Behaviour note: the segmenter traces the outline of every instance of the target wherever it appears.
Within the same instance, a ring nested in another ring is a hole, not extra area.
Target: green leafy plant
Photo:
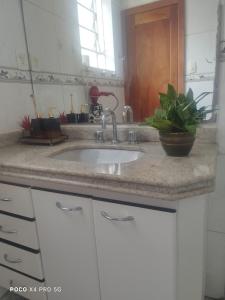
[[[203,106],[201,108],[197,108],[199,102],[208,95],[212,93],[208,92],[201,93],[196,99],[194,97],[192,89],[189,89],[186,95],[184,94],[178,94],[172,84],[168,84],[168,89],[166,94],[160,92],[160,107],[155,110],[154,116],[145,119],[145,124],[154,127],[162,132],[169,132],[173,133],[182,132],[186,132],[195,135],[197,127],[202,120],[204,120],[207,114],[213,111],[212,109],[208,110],[207,107]]]

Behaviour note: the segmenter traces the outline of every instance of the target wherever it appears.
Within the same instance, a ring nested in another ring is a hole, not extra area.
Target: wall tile
[[[56,0],[22,0],[25,2],[30,2],[38,6],[43,9],[53,13],[54,11],[54,1]]]
[[[25,1],[24,4],[24,9],[26,28],[27,32],[28,40],[29,51],[31,56],[32,69],[36,71],[40,71],[59,72],[59,55],[57,39],[56,30],[56,23],[57,17],[50,13],[29,2]]]
[[[209,73],[215,73],[216,51],[216,31],[211,31],[213,32],[206,32],[199,34],[190,35],[186,36],[186,74],[188,74],[190,70],[189,69],[189,65],[191,62],[196,63],[196,73],[200,74]]]
[[[224,86],[225,78],[225,62],[224,62],[220,64],[220,69],[219,88],[218,94],[219,100],[218,98],[219,102],[218,121],[218,137],[219,149],[220,153],[221,153],[225,154],[225,90]]]
[[[43,116],[44,117],[48,117],[48,112],[51,107],[52,107],[56,108],[53,110],[55,116],[58,116],[60,111],[61,112],[65,110],[64,106],[63,97],[63,90],[62,86],[58,85],[39,85],[35,84],[34,87],[35,94],[38,108],[39,112],[41,112]]]
[[[1,0],[0,17],[0,65],[10,67],[24,69],[28,69],[28,63],[26,51],[24,35],[22,21],[21,16],[21,12],[19,4],[19,0]]]
[[[75,23],[72,19],[64,20],[55,16],[56,26],[57,44],[58,48],[59,58],[59,62],[60,72],[70,74],[80,74],[82,67],[80,49],[78,28],[75,27]]]
[[[186,83],[186,89],[187,91],[190,87],[193,90],[195,99],[198,95],[199,95],[204,92],[213,92],[214,90],[214,81],[207,81],[191,82],[191,81]],[[212,104],[213,98],[213,94],[210,94],[201,101],[200,102],[198,106],[200,107],[203,106],[211,106]],[[212,114],[208,114],[207,119],[210,119],[211,115]],[[210,107],[209,108],[210,110]]]
[[[65,112],[68,113],[71,111],[71,93],[73,96],[73,102],[74,110],[76,113],[80,113],[81,105],[87,103],[88,101],[86,90],[86,87],[84,86],[65,86],[67,85],[63,86],[63,98],[64,102]]]
[[[219,1],[217,0],[187,0],[185,1],[186,5],[186,34],[193,34],[207,32],[212,31],[216,31],[217,29],[217,9]]]
[[[30,84],[26,84],[14,83],[12,87],[11,83],[0,83],[0,101],[1,105],[0,114],[0,131],[1,133],[15,130],[20,128],[20,123],[22,119],[25,114],[29,114],[33,117],[33,108],[32,103],[30,97],[31,92],[31,88]]]
[[[65,19],[71,18],[74,19],[76,7],[76,1],[72,0],[54,0],[54,13]]]

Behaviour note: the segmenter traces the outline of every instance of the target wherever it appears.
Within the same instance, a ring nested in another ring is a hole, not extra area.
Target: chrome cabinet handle
[[[12,201],[12,199],[8,198],[0,198],[0,201],[7,202]]]
[[[21,263],[22,261],[22,259],[17,258],[15,259],[9,258],[8,254],[4,254],[4,258],[6,262],[16,264],[17,263]]]
[[[105,212],[106,211],[101,211],[102,218],[103,217],[107,219],[107,220],[114,221],[133,221],[136,219],[132,216],[129,216],[120,218],[116,218],[112,217]]]
[[[0,226],[0,232],[8,234],[15,234],[18,232],[15,230],[10,230],[4,229],[4,228],[1,224]]]
[[[60,202],[56,202],[56,204],[57,208],[58,208],[63,211],[70,212],[76,211],[80,211],[83,209],[81,208],[83,207],[79,206],[72,208],[63,207],[61,203]]]

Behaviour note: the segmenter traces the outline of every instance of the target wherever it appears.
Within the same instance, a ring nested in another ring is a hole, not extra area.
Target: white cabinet
[[[0,239],[3,239],[21,245],[37,250],[39,249],[39,245],[37,237],[36,226],[35,221],[28,221],[20,218],[12,217],[8,215],[2,214],[0,212]]]
[[[48,294],[48,300],[64,299],[67,300],[100,300],[99,291],[99,286],[98,273],[94,232],[92,206],[91,200],[87,198],[53,193],[41,191],[33,190],[32,195],[33,199],[42,256],[44,272],[46,281],[46,286],[53,288],[58,286],[62,288],[62,293],[56,293],[52,292]]]
[[[41,263],[40,253],[33,253],[19,248],[14,246],[3,243],[0,242],[0,265],[4,265],[15,270],[16,270],[40,280],[43,280],[42,266]]]
[[[99,269],[101,296],[101,300],[144,300],[149,299],[160,300],[164,299],[171,300],[176,300],[176,213],[160,211],[98,201],[93,201],[94,209],[94,218]]]
[[[62,293],[48,293],[48,300],[64,299],[69,300],[144,300],[148,299],[159,300],[198,300],[203,299],[204,291],[204,271],[206,215],[206,198],[202,196],[180,200],[176,210],[166,209],[153,209],[149,207],[141,207],[91,199],[91,198],[34,190],[32,192],[43,264],[46,286],[53,288],[58,286],[62,288]]]
[[[32,218],[34,217],[33,213],[33,209],[32,205],[30,188],[27,188],[11,185],[0,183],[0,211],[2,211],[14,214],[23,216],[24,217]]]
[[[4,287],[4,288],[8,289],[12,287],[16,288],[23,287],[23,290],[19,291],[16,293],[30,300],[47,300],[46,293],[43,291],[45,291],[45,287],[44,283],[42,283],[16,272],[13,271],[2,266],[0,266],[0,286]],[[9,299],[13,299],[15,297],[13,297]],[[0,296],[1,298],[1,294],[0,292]],[[1,288],[0,291],[1,293]]]
[[[93,200],[88,198],[67,195],[35,190],[32,193],[42,256],[46,285],[52,287],[58,286],[62,288],[62,293],[49,293],[48,300],[62,299],[71,300],[144,300],[149,299],[160,300],[164,299],[171,300],[176,300],[176,215],[175,211],[168,212]]]

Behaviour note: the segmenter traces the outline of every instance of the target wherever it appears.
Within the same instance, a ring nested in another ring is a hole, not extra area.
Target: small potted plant
[[[22,126],[23,132],[23,137],[28,137],[30,136],[31,124],[30,118],[29,115],[25,115],[22,120],[20,124],[21,128]]]
[[[159,130],[160,140],[163,147],[166,153],[170,156],[187,156],[190,152],[195,141],[196,131],[198,126],[206,116],[208,112],[209,114],[213,110],[207,110],[207,107],[204,106],[200,108],[197,108],[198,103],[205,97],[211,93],[209,92],[205,92],[201,94],[194,100],[193,92],[190,88],[186,95],[182,94],[178,94],[173,86],[169,83],[167,94],[160,93],[160,106],[155,112],[153,116],[146,119],[145,124],[149,125]]]

